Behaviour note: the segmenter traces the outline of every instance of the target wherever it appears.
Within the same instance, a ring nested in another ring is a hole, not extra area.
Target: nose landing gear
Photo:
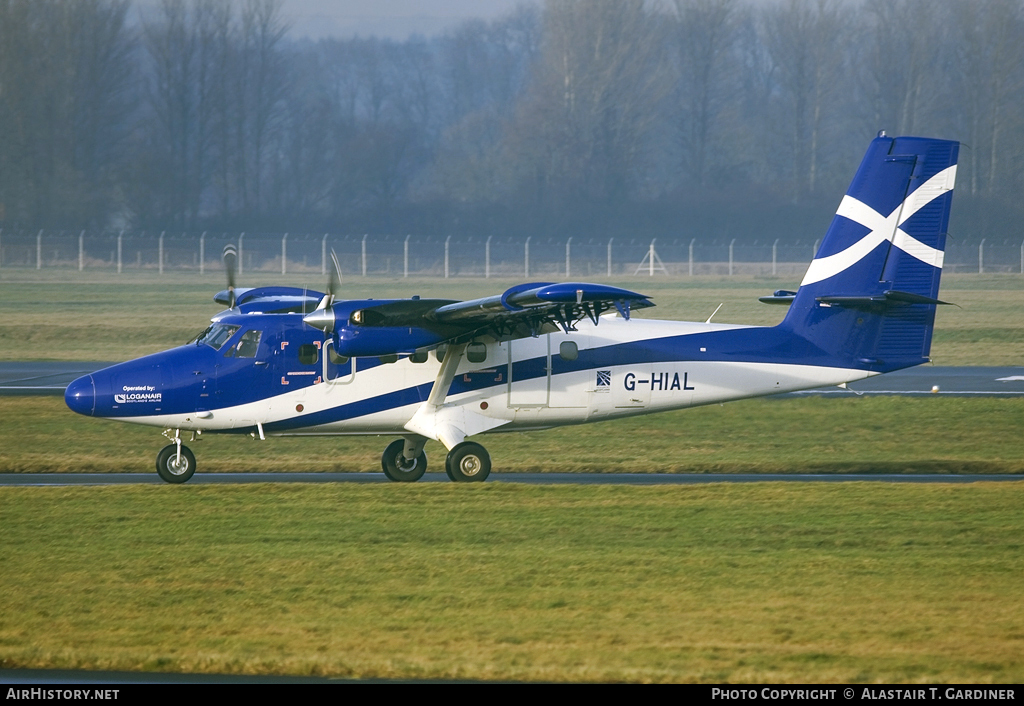
[[[196,468],[196,461],[194,455],[189,448],[181,444],[180,440],[166,446],[158,453],[156,461],[156,470],[161,479],[169,483],[179,484],[187,481],[194,475]]]

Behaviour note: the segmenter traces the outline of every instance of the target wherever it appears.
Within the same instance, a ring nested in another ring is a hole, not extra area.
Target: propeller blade
[[[340,286],[342,278],[339,261],[333,248],[331,251],[331,256],[333,268],[330,274],[327,291],[326,293],[331,297],[331,302],[333,302],[337,290]]]
[[[332,268],[329,275],[324,297],[321,300],[317,307],[317,311],[327,309],[333,304],[336,292],[340,286],[341,278],[342,277],[339,262],[333,247],[331,251]]]
[[[223,260],[227,276],[229,307],[232,310],[235,306],[235,279],[238,260],[237,249],[234,244],[229,243],[224,247],[223,254]]]

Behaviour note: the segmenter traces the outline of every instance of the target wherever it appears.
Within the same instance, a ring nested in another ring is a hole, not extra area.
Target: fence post
[[[525,242],[524,265],[524,277],[527,278],[529,277],[530,254],[529,249],[530,240],[532,236],[528,236]]]
[[[85,232],[83,229],[80,233],[78,241],[79,248],[78,249],[78,269],[81,273],[84,269],[84,238]]]
[[[199,271],[200,275],[204,275],[205,271],[205,243],[206,231],[203,231],[200,238],[199,263]]]
[[[282,238],[281,250],[282,264],[282,269],[281,271],[282,275],[286,275],[287,247],[287,243],[288,233],[286,232]]]
[[[570,279],[571,265],[571,244],[572,238],[571,236],[567,239],[566,246],[566,279]]]
[[[37,256],[36,269],[41,270],[42,240],[43,230],[41,229],[37,235],[36,251]]]
[[[978,263],[978,270],[979,274],[983,274],[983,261],[984,245],[986,240],[984,237],[979,244]]]
[[[607,246],[607,276],[611,278],[613,269],[612,262],[612,244],[614,239],[613,237],[609,239]]]
[[[246,233],[242,232],[239,237],[238,244],[238,252],[237,271],[237,275],[241,275],[243,270],[243,243],[245,234]]]
[[[777,275],[777,246],[779,239],[777,238],[774,242],[772,248],[772,275],[775,276]]]
[[[407,234],[406,238],[404,239],[403,252],[403,277],[407,278],[409,273],[409,241],[411,237],[411,234]]]
[[[695,237],[690,242],[688,250],[689,276],[693,277],[694,271],[694,249]]]
[[[490,277],[490,261],[491,251],[490,247],[492,236],[488,236],[488,237],[485,243],[485,279]]]
[[[449,278],[449,248],[451,235],[446,237],[444,245],[444,277],[445,279]]]
[[[362,276],[366,278],[367,272],[367,262],[366,241],[369,234],[364,234],[364,235],[361,241],[361,263]]]
[[[729,247],[729,252],[728,275],[731,277],[733,274],[733,264],[734,258],[733,258],[735,238],[730,241]]]

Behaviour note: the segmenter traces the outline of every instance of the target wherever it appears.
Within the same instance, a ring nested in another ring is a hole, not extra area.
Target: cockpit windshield
[[[217,324],[213,324],[192,341],[197,344],[203,343],[212,347],[216,350],[219,350],[227,340],[231,338],[238,330],[241,327],[237,325]]]

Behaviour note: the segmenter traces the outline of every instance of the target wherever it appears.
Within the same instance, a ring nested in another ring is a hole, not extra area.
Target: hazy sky
[[[435,35],[470,18],[492,19],[509,11],[524,0],[283,0],[282,13],[292,27],[290,34],[293,38],[307,37],[317,39],[327,36],[367,36],[372,35],[402,40],[413,34]]]

